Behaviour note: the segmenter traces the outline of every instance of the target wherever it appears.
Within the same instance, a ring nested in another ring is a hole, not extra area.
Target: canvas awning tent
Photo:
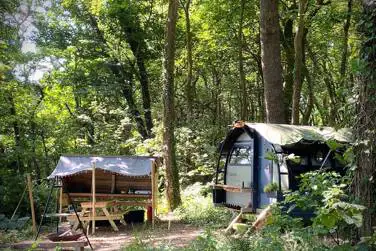
[[[341,129],[337,130],[333,128],[329,127],[302,126],[298,125],[276,124],[252,123],[245,123],[246,126],[256,131],[263,137],[272,144],[281,146],[295,144],[303,140],[310,141],[317,141],[324,142],[328,140],[333,139],[339,142],[345,142],[349,143],[352,142],[352,134],[350,130],[346,128]]]
[[[332,139],[341,143],[349,143],[353,142],[351,130],[346,128],[339,129],[339,130],[329,127],[303,126],[299,125],[277,124],[253,123],[237,121],[226,137],[221,146],[221,153],[226,154],[230,150],[232,145],[235,141],[244,131],[244,129],[256,132],[267,141],[277,147],[286,147],[297,146],[301,143],[308,142],[315,142],[324,143]]]
[[[154,157],[128,156],[99,156],[101,157],[93,156],[61,156],[57,165],[55,169],[48,178],[52,179],[56,177],[64,177],[84,172],[91,171],[93,167],[93,163],[95,163],[95,169],[102,169],[103,171],[115,173],[120,175],[129,176],[147,176],[151,174],[152,162],[157,159]]]
[[[139,206],[143,206],[149,211],[153,222],[156,208],[158,176],[158,157],[134,156],[61,156],[55,169],[48,178],[53,179],[58,178],[62,181],[60,201],[60,205],[62,205],[62,193],[67,194],[68,198],[80,200],[82,208],[91,207],[91,216],[82,219],[91,220],[93,225],[92,230],[94,234],[96,220],[109,220],[115,231],[118,230],[109,213],[104,210],[110,205]],[[96,216],[96,210],[101,207],[105,215],[100,215]],[[85,200],[92,202],[83,204]],[[122,219],[123,215],[115,215]]]

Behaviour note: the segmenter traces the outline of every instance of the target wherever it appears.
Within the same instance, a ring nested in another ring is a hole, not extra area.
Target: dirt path
[[[187,245],[199,236],[203,231],[203,229],[180,223],[172,223],[169,231],[167,228],[167,223],[159,223],[153,231],[149,225],[119,226],[119,232],[113,232],[111,227],[100,227],[96,230],[96,234],[94,236],[90,236],[90,240],[95,250],[107,251],[118,250],[128,245],[137,241],[150,244],[154,246],[160,246],[158,245],[168,244],[175,247],[182,247]]]

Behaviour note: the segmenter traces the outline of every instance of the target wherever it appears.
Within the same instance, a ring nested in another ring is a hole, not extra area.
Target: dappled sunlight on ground
[[[203,231],[203,229],[180,223],[175,222],[171,224],[170,230],[168,230],[168,224],[164,222],[161,222],[155,225],[154,231],[151,227],[152,226],[144,224],[136,225],[119,226],[119,232],[114,232],[110,226],[100,226],[96,231],[95,235],[89,237],[92,244],[95,250],[109,251],[112,250],[118,250],[136,241],[140,241],[154,246],[167,245],[172,245],[176,247],[182,247],[187,245],[199,236]]]

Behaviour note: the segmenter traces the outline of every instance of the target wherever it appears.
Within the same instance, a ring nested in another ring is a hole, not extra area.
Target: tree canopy
[[[162,0],[71,0],[24,1],[4,0],[0,6],[0,196],[5,203],[0,203],[0,212],[10,213],[11,206],[17,204],[17,196],[11,196],[20,192],[23,186],[16,185],[24,173],[31,173],[38,182],[48,176],[62,153],[129,155],[161,155],[166,143],[165,130],[172,118],[175,137],[171,138],[176,146],[176,165],[182,187],[196,181],[209,182],[213,179],[216,160],[216,148],[231,123],[238,119],[255,122],[275,122],[293,124],[341,127],[351,127],[357,122],[358,82],[366,67],[368,44],[362,44],[358,26],[365,18],[361,13],[362,6],[358,1],[348,0],[327,1],[323,0],[235,0],[171,0],[177,7],[174,53],[167,49],[169,2]],[[166,101],[172,94],[174,104],[165,113]],[[175,66],[163,65],[163,59],[172,59]],[[372,40],[372,35],[363,27],[362,32]],[[272,22],[266,22],[263,18],[271,14]],[[166,81],[169,77],[174,79],[167,88]],[[276,35],[267,40],[271,32]],[[363,57],[358,57],[362,47]],[[267,9],[274,7],[274,14]]]

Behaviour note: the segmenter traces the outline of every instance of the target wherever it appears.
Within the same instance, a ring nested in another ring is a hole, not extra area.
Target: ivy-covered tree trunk
[[[340,69],[341,81],[343,82],[346,76],[346,72],[348,55],[348,44],[349,34],[349,30],[351,23],[352,10],[353,0],[348,0],[348,10],[345,23],[343,28],[344,30],[343,47],[342,52]]]
[[[284,104],[282,77],[282,71],[280,49],[280,32],[278,12],[278,0],[260,0],[260,6],[261,50],[262,66],[264,81],[264,92],[267,120],[268,123],[285,123]]]
[[[163,80],[164,84],[163,89],[164,113],[163,116],[163,154],[166,171],[166,194],[168,202],[168,207],[171,212],[181,204],[179,178],[179,173],[176,160],[175,138],[174,131],[175,124],[174,103],[174,79],[175,57],[176,29],[178,2],[177,0],[169,0],[168,15],[166,26],[166,33],[164,53],[164,65]]]
[[[241,106],[240,117],[243,121],[247,119],[248,111],[247,85],[245,73],[244,68],[243,44],[243,36],[244,16],[245,0],[241,0],[240,3],[240,16],[238,32],[238,69],[239,67],[240,96]]]
[[[308,6],[308,0],[299,0],[299,6],[298,27],[294,38],[295,60],[294,83],[293,87],[292,110],[292,115],[291,124],[299,124],[300,104],[300,99],[303,80],[303,65],[304,49],[303,42],[304,44],[305,21],[305,16]]]
[[[356,148],[357,160],[357,167],[353,187],[355,196],[359,199],[362,204],[367,207],[364,213],[363,225],[361,229],[361,236],[367,236],[372,234],[372,228],[376,223],[376,187],[375,183],[376,177],[376,98],[376,1],[370,0],[363,0],[363,8],[362,23],[360,30],[363,36],[361,52],[360,56],[363,64],[364,64],[359,81],[359,89],[358,112],[357,123],[355,124],[356,138],[360,143]]]
[[[152,133],[153,124],[151,110],[151,101],[149,89],[149,79],[147,71],[145,64],[146,52],[146,45],[143,40],[139,41],[135,38],[136,34],[129,34],[127,37],[132,51],[136,59],[140,81],[141,89],[143,104],[145,121],[148,137],[151,137]]]
[[[193,113],[194,101],[196,94],[196,90],[195,85],[193,81],[193,66],[192,45],[193,47],[192,40],[191,24],[190,17],[190,8],[191,0],[186,0],[186,1],[183,7],[185,16],[186,33],[186,37],[187,59],[187,81],[185,89],[185,93],[187,101],[188,114],[188,118],[192,118]]]
[[[284,93],[285,115],[285,119],[287,123],[291,120],[291,116],[292,98],[293,94],[294,72],[294,61],[295,56],[294,47],[293,19],[291,18],[286,21],[284,26],[284,30],[282,40],[282,44],[284,49],[286,62],[284,78],[285,82],[284,89]]]

